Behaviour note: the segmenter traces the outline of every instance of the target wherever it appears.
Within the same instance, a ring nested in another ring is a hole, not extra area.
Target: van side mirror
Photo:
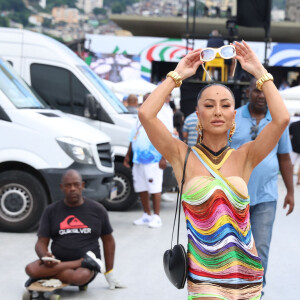
[[[90,94],[87,94],[85,98],[84,105],[84,113],[83,111],[84,116],[92,119],[97,119],[98,117],[100,107],[96,100],[94,96]]]

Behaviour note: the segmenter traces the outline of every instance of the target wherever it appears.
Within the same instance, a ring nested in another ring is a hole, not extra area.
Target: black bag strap
[[[191,149],[192,148],[188,147],[187,152],[185,158],[184,164],[180,190],[180,192],[178,188],[177,195],[177,199],[175,213],[174,221],[173,226],[171,241],[171,248],[172,250],[172,245],[174,232],[176,220],[177,213],[178,211],[178,219],[177,238],[177,244],[179,244],[179,235],[180,221],[181,203],[182,193],[183,187],[185,180],[185,171],[188,158]]]

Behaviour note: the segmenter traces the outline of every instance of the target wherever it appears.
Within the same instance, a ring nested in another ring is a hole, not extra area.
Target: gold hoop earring
[[[198,121],[196,128],[198,135],[197,139],[197,143],[201,144],[200,143],[202,142],[203,136],[203,129],[202,125],[200,121]]]
[[[236,128],[236,124],[234,120],[233,122],[230,130],[229,137],[229,142],[232,142],[232,137],[235,132]]]

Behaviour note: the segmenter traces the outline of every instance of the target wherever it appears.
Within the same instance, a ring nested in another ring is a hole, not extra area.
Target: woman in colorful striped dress
[[[247,185],[241,177],[233,176],[226,178],[218,171],[226,161],[233,150],[228,147],[216,156],[207,149],[203,143],[192,149],[201,162],[207,167],[212,176],[203,176],[195,177],[187,183],[183,197],[183,206],[186,217],[188,236],[188,249],[189,271],[188,285],[190,294],[190,299],[194,299],[200,296],[218,297],[222,299],[260,299],[263,271],[261,261],[256,252],[250,226],[249,209],[249,199],[247,191]],[[217,162],[213,162],[208,158],[212,155],[219,158]]]
[[[249,220],[249,199],[247,185],[252,171],[268,154],[275,146],[289,122],[289,114],[272,80],[271,76],[262,65],[253,50],[245,42],[239,43],[235,42],[236,57],[244,70],[253,75],[257,80],[257,89],[262,89],[267,101],[272,120],[261,132],[255,140],[246,144],[235,150],[228,146],[228,141],[234,133],[235,127],[234,97],[229,88],[220,84],[209,85],[200,91],[197,104],[198,128],[199,139],[189,156],[185,173],[185,183],[183,188],[182,203],[186,218],[188,239],[188,261],[189,265],[188,282],[188,299],[194,299],[253,300],[260,299],[261,295],[263,270],[260,259],[257,254]],[[200,48],[187,54],[178,64],[174,72],[170,72],[165,80],[152,93],[139,109],[139,117],[153,145],[171,164],[178,182],[181,182],[183,168],[187,147],[183,142],[171,136],[169,132],[157,118],[157,114],[163,105],[165,97],[176,87],[180,87],[181,81],[195,74],[199,66],[203,63],[199,58]]]

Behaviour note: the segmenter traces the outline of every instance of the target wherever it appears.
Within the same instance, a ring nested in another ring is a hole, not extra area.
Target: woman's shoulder
[[[241,145],[239,148],[235,149],[234,150],[231,155],[234,159],[234,160],[243,164],[247,158],[249,151],[249,149],[251,145],[253,142],[251,141]]]

